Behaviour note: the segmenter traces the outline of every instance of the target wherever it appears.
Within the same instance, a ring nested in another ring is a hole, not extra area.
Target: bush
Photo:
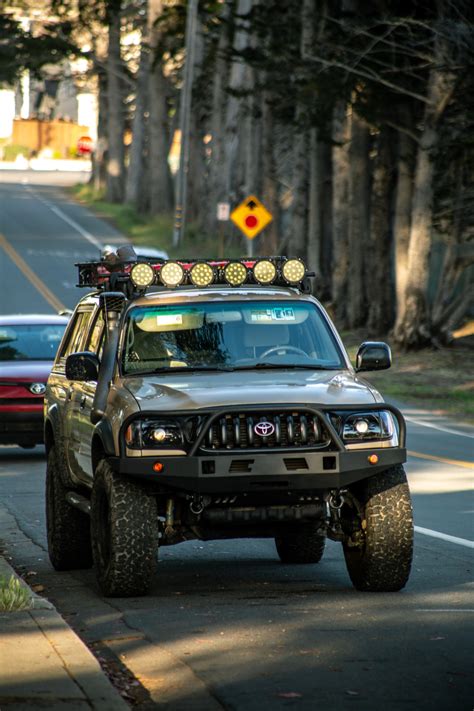
[[[14,161],[18,155],[22,154],[25,158],[29,158],[31,151],[28,147],[17,144],[11,144],[9,145],[5,145],[3,149],[3,160],[8,161]]]

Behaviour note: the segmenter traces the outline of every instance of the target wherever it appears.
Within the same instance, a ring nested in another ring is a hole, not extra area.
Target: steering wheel
[[[280,351],[296,353],[302,355],[306,358],[309,358],[308,354],[300,348],[294,346],[288,345],[283,345],[281,346],[275,346],[268,349],[263,353],[259,356],[258,360],[261,360],[273,353]]]

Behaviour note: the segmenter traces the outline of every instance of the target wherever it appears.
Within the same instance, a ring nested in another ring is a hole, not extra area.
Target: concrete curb
[[[49,709],[81,708],[102,711],[125,711],[130,708],[106,677],[97,660],[87,647],[71,629],[51,603],[33,592],[4,559],[0,557],[0,576],[8,580],[13,575],[28,592],[31,605],[29,609],[15,612],[0,612],[0,705],[24,710],[37,708],[46,704]]]

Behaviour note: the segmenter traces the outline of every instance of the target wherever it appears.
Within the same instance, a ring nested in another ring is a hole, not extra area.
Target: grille
[[[254,450],[312,448],[323,448],[329,445],[330,439],[319,418],[311,413],[297,412],[273,412],[266,413],[244,412],[226,414],[215,420],[208,429],[201,448],[208,451],[231,450]],[[259,423],[270,423],[272,432],[266,436],[258,434],[254,428]]]

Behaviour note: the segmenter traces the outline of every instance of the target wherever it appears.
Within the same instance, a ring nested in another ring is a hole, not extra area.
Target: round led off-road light
[[[232,286],[240,286],[246,281],[247,277],[247,269],[243,263],[239,262],[231,262],[226,265],[224,271],[224,275],[227,282]]]
[[[295,284],[301,282],[304,278],[306,273],[306,269],[304,263],[299,259],[288,259],[284,264],[282,268],[282,274],[285,280],[290,284]]]
[[[152,267],[147,263],[136,263],[132,268],[130,272],[130,276],[131,280],[135,287],[140,288],[145,288],[151,285],[154,281],[155,273]]]
[[[273,282],[276,276],[276,267],[271,261],[267,260],[260,260],[254,265],[253,269],[253,273],[256,281],[261,284],[269,284]]]
[[[184,278],[184,271],[181,265],[176,262],[166,262],[162,267],[160,273],[160,277],[164,285],[168,287],[174,287],[179,285],[183,282]]]
[[[194,264],[190,271],[190,278],[192,283],[196,286],[201,287],[205,287],[210,285],[214,280],[214,271],[210,265],[204,262],[199,262]]]

